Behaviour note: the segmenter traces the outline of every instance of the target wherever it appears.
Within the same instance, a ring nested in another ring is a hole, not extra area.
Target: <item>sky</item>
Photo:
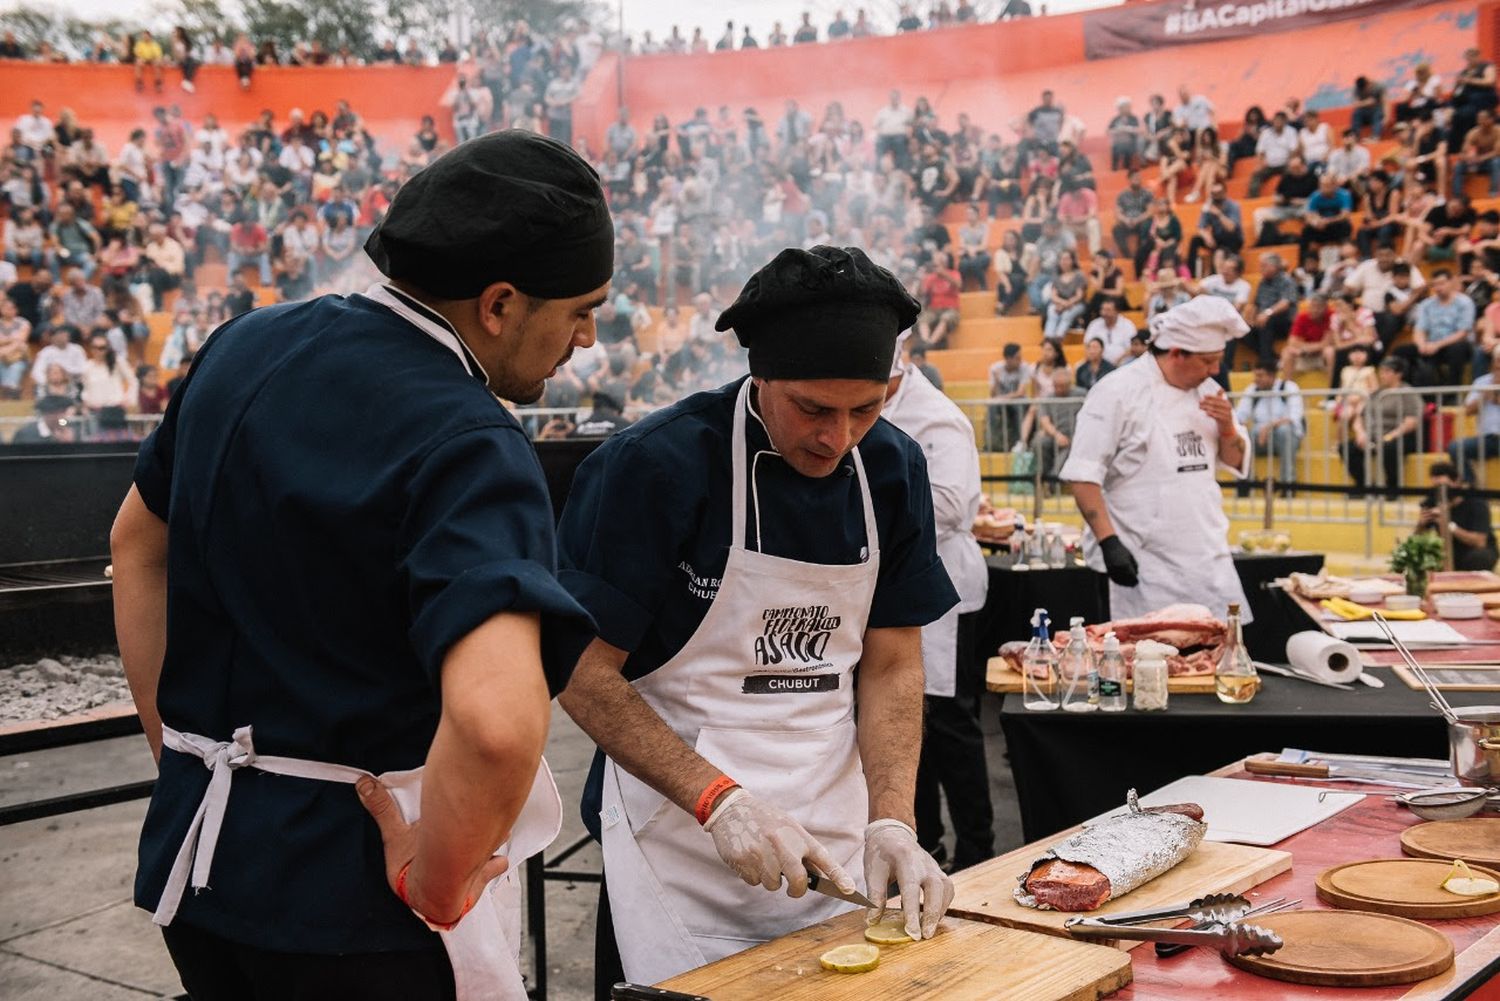
[[[643,30],[650,30],[655,38],[665,37],[673,24],[679,25],[685,37],[691,37],[691,27],[702,26],[711,41],[716,40],[727,20],[750,24],[755,35],[763,42],[773,22],[779,19],[789,34],[805,9],[812,11],[820,29],[825,28],[833,10],[843,8],[851,15],[860,6],[866,7],[877,23],[890,23],[897,4],[888,0],[607,0],[609,8],[617,12],[622,1],[626,32],[638,37]],[[30,5],[73,11],[84,17],[109,16],[150,18],[157,4],[150,0],[30,0]],[[1042,0],[1053,14],[1105,5],[1118,0]],[[974,0],[982,11],[994,11],[1001,5],[1003,0]],[[924,13],[929,2],[922,0],[916,6]],[[0,0],[0,8],[10,5],[10,0]],[[1031,0],[1034,8],[1039,0]]]

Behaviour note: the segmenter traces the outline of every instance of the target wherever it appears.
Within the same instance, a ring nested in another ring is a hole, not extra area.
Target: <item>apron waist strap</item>
[[[259,755],[254,749],[251,726],[236,728],[230,741],[218,741],[196,734],[184,734],[163,723],[162,737],[163,747],[199,758],[212,776],[182,842],[153,917],[155,924],[166,926],[174,919],[189,881],[196,892],[206,887],[227,804],[231,778],[234,770],[249,767],[276,774],[308,779],[353,784],[363,777],[374,777],[368,771],[343,765],[271,755]]]

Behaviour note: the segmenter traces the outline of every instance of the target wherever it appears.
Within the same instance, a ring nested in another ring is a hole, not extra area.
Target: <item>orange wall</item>
[[[1414,63],[1427,58],[1447,80],[1460,67],[1463,48],[1475,44],[1477,17],[1473,2],[1437,2],[1418,8],[1296,32],[1192,46],[1110,60],[1085,62],[1082,50],[1082,14],[1044,18],[830,44],[744,52],[632,57],[625,61],[625,101],[640,132],[656,111],[666,112],[674,123],[686,120],[696,106],[730,105],[737,117],[745,105],[756,105],[770,126],[781,116],[785,98],[793,92],[815,119],[829,101],[841,100],[847,114],[868,123],[892,85],[904,89],[907,101],[924,94],[948,123],[963,110],[985,127],[1000,129],[1035,105],[1042,88],[1054,89],[1070,114],[1081,116],[1092,136],[1101,136],[1117,96],[1130,95],[1139,114],[1152,91],[1172,97],[1180,81],[1213,100],[1222,121],[1237,124],[1249,104],[1273,105],[1295,95],[1320,109],[1347,105],[1354,76],[1364,74],[1389,83],[1407,80]],[[612,66],[607,87],[591,73],[587,107],[579,107],[576,130],[597,145],[616,108]]]
[[[454,75],[454,67],[274,67],[257,69],[249,91],[241,90],[230,67],[202,67],[196,79],[196,94],[180,89],[180,73],[167,68],[163,94],[154,94],[149,79],[144,93],[135,92],[132,69],[128,66],[84,64],[57,65],[0,60],[0,121],[7,122],[28,111],[32,98],[42,99],[54,121],[60,108],[71,107],[84,124],[92,125],[113,152],[134,126],[150,124],[152,107],[166,103],[177,103],[193,123],[212,111],[228,129],[250,122],[264,109],[272,109],[283,126],[289,109],[300,106],[308,115],[320,108],[331,115],[339,98],[347,98],[383,142],[400,142],[395,151],[402,150],[423,114],[434,114],[441,129],[448,130],[447,116],[440,113],[439,99]]]

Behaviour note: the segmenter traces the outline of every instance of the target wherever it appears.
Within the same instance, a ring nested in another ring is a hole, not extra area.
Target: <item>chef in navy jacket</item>
[[[923,451],[880,415],[898,333],[913,323],[919,307],[890,273],[872,264],[858,249],[786,250],[754,276],[719,322],[747,347],[751,377],[688,398],[616,434],[580,467],[559,530],[564,585],[596,618],[600,636],[585,653],[560,703],[601,747],[583,811],[601,836],[606,887],[601,900],[596,991],[603,998],[614,976],[649,984],[863,904],[880,913],[893,881],[903,897],[905,929],[914,938],[931,936],[952,897],[952,886],[912,832],[913,790],[921,738],[923,677],[920,631],[958,600],[936,552],[934,519]],[[808,892],[810,869],[840,898]]]
[[[161,769],[142,831],[136,904],[154,912],[186,988],[197,1001],[239,997],[396,999],[525,997],[515,955],[519,863],[556,834],[559,802],[541,754],[553,694],[595,632],[589,614],[555,580],[555,537],[545,482],[530,441],[497,397],[529,403],[573,347],[593,344],[592,308],[602,302],[612,269],[612,230],[597,176],[565,145],[517,131],[462,143],[408,182],[365,248],[389,280],[360,295],[323,297],[254,311],[230,321],[210,337],[156,432],[142,445],[133,483],[112,531],[118,640],[138,710]]]

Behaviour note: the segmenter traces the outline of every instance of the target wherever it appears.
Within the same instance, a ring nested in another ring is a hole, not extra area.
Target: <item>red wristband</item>
[[[739,785],[735,780],[721,774],[705,788],[698,799],[695,810],[695,817],[700,825],[706,824],[711,814],[713,806],[719,796],[726,791]]]
[[[448,931],[455,927],[472,908],[473,904],[472,899],[466,899],[464,906],[458,918],[450,923],[443,923],[434,921],[417,911],[410,903],[407,896],[406,881],[412,862],[408,861],[397,874],[395,891],[400,901],[432,930],[437,931]]]

